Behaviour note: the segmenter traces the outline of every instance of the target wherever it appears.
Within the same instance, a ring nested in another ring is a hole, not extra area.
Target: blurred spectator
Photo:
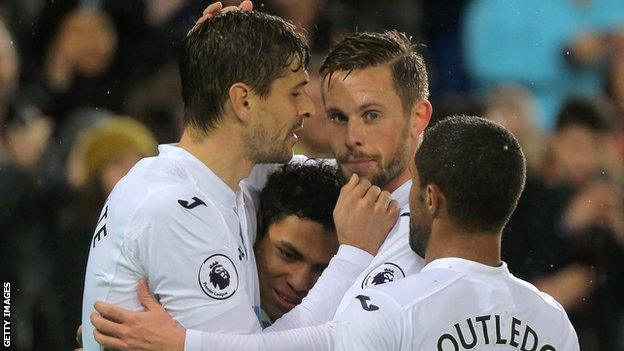
[[[181,97],[181,87],[178,67],[177,63],[169,63],[162,67],[148,78],[135,85],[129,92],[126,99],[127,103],[126,110],[128,114],[135,117],[140,121],[148,126],[154,133],[159,144],[177,142],[180,138],[183,127],[183,105]],[[149,89],[144,88],[149,85]]]
[[[620,277],[624,272],[624,184],[610,176],[602,157],[605,153],[607,145],[603,142],[613,133],[613,111],[599,98],[571,98],[563,107],[556,122],[556,130],[550,141],[543,168],[543,179],[534,175],[528,178],[525,192],[514,215],[510,221],[508,236],[503,243],[505,258],[519,275],[531,279],[537,287],[553,296],[566,308],[579,335],[581,349],[590,351],[597,350],[620,350],[624,345],[618,344],[617,337],[623,330],[622,320],[624,305],[621,299],[624,289]]]
[[[541,132],[537,129],[535,118],[535,98],[528,90],[521,86],[512,84],[508,84],[495,87],[487,94],[486,103],[485,117],[498,123],[506,127],[518,140],[521,145],[526,158],[529,171],[533,171],[537,169],[541,162],[544,148]]]
[[[396,29],[414,38],[414,43],[422,40],[422,28],[423,22],[421,0],[401,0],[387,1],[365,0],[327,0],[326,5],[319,10],[318,20],[312,34],[312,46],[315,51],[325,52],[337,41],[343,37],[354,32],[373,31],[381,31]],[[274,2],[298,4],[303,2],[279,0]],[[317,1],[309,1],[313,3]]]
[[[293,148],[295,154],[303,154],[309,157],[316,158],[332,158],[333,154],[330,147],[328,134],[326,132],[326,126],[329,122],[325,112],[325,108],[321,94],[321,78],[319,70],[322,62],[323,55],[319,53],[312,54],[311,61],[308,66],[310,81],[306,87],[306,89],[315,105],[316,114],[311,116],[304,121],[304,128],[297,133],[299,139]]]
[[[48,145],[48,142],[53,129],[53,124],[49,118],[43,115],[39,109],[30,102],[15,98],[13,103],[8,106],[4,122],[5,146],[7,153],[13,164],[24,169],[33,174],[37,171],[40,165],[40,161]]]
[[[100,106],[116,111],[120,111],[124,92],[124,85],[120,82],[120,78],[111,71],[111,65],[116,53],[117,43],[117,33],[109,16],[102,11],[81,9],[70,12],[62,21],[52,42],[47,52],[44,70],[44,77],[45,85],[52,95],[53,101],[52,114],[60,124],[71,111],[82,106]]]
[[[598,94],[607,90],[603,77],[609,58],[616,54],[615,47],[622,45],[624,26],[624,2],[620,0],[507,0],[476,0],[468,6],[464,26],[464,47],[468,68],[478,88],[487,90],[498,83],[515,82],[531,89],[538,99],[538,122],[541,129],[553,129],[556,114],[562,102],[572,94]],[[614,81],[617,85],[616,91],[621,91],[624,80]]]
[[[5,242],[1,246],[0,257],[4,280],[11,283],[11,291],[20,292],[13,295],[12,326],[13,333],[12,344],[14,350],[48,349],[53,350],[61,350],[65,348],[59,329],[60,306],[55,294],[49,294],[48,288],[53,282],[50,240],[47,225],[48,214],[44,205],[43,193],[34,176],[42,153],[50,133],[50,125],[37,109],[23,100],[17,100],[15,92],[19,69],[11,36],[0,20],[0,81],[0,132],[0,224]]]
[[[73,340],[77,324],[81,317],[81,310],[84,272],[88,255],[88,249],[95,226],[106,198],[115,185],[141,158],[155,155],[157,145],[152,133],[143,125],[132,119],[124,117],[105,119],[81,132],[72,150],[70,159],[77,163],[73,165],[73,188],[66,188],[57,201],[58,205],[56,251],[63,253],[56,258],[56,264],[60,271],[72,270],[72,274],[61,275],[56,280],[56,291],[60,292],[64,306],[63,317],[64,339]]]
[[[0,20],[0,122],[3,120],[8,104],[16,90],[19,77],[19,64],[14,42],[11,37],[2,20]]]

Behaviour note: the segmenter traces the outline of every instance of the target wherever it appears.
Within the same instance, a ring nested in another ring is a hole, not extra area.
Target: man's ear
[[[426,185],[425,198],[425,208],[426,210],[432,218],[439,216],[442,209],[446,204],[446,201],[444,196],[437,185],[433,184]]]
[[[228,94],[229,98],[234,114],[238,119],[240,121],[244,123],[248,121],[250,117],[251,105],[251,98],[253,93],[250,87],[246,83],[237,82],[232,85],[229,90]]]
[[[410,128],[411,136],[415,139],[419,139],[425,129],[429,123],[432,115],[432,107],[431,103],[427,100],[422,100],[414,104],[410,113],[411,129]]]

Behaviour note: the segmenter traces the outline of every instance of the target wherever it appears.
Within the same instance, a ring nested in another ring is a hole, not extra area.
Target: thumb
[[[150,292],[147,283],[145,279],[140,279],[138,286],[138,297],[140,302],[147,311],[151,311],[160,306],[154,298]]]

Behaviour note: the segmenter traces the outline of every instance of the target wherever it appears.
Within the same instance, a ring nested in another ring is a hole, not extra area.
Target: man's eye
[[[282,257],[285,261],[294,261],[296,257],[295,256],[295,255],[288,251],[281,249],[279,249],[280,253],[281,253]]]
[[[336,113],[332,114],[330,114],[329,117],[330,121],[334,122],[335,123],[345,123],[349,120],[344,115]]]
[[[290,94],[294,97],[297,97],[301,95],[301,92],[297,92],[299,91],[295,92],[294,92]]]
[[[381,116],[379,112],[373,111],[369,111],[364,114],[365,118],[369,121],[373,121],[379,119]]]

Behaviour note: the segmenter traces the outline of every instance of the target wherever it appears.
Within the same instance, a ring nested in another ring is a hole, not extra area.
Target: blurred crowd
[[[256,0],[255,9],[287,18],[307,34],[314,53],[308,69],[312,80],[309,92],[316,102],[318,114],[308,119],[295,151],[320,158],[329,154],[319,83],[318,68],[326,50],[343,35],[358,31],[397,29],[410,35],[428,61],[435,120],[453,113],[479,114],[505,125],[520,139],[530,167],[525,193],[503,236],[503,257],[513,273],[554,296],[566,308],[579,335],[582,350],[624,350],[624,212],[624,0],[299,0]],[[109,190],[140,158],[157,154],[157,144],[176,142],[181,129],[182,108],[177,67],[177,44],[210,1],[184,0],[4,0],[0,2],[0,217],[3,281],[12,281],[14,334],[12,340],[16,350],[70,350],[80,317],[84,271],[95,223]]]

